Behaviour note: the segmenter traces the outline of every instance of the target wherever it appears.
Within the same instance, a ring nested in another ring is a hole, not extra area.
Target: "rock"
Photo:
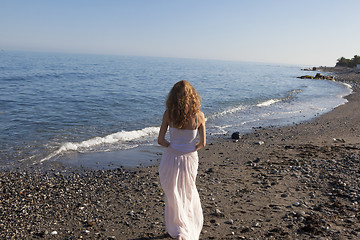
[[[244,228],[239,231],[242,233],[246,233],[252,231],[250,230],[252,229],[247,226],[244,227]]]
[[[214,169],[212,168],[210,168],[206,171],[204,172],[209,174],[210,173],[214,173]]]
[[[301,69],[301,70],[306,71],[315,71],[318,69],[316,67],[312,67],[312,68]]]
[[[317,73],[314,77],[310,75],[305,75],[297,78],[304,79],[315,79],[330,80],[334,80],[336,79],[332,76],[325,76],[319,73]]]
[[[333,138],[333,142],[336,143],[345,143],[345,141],[346,140],[342,139]]]
[[[304,212],[306,211],[298,211],[294,214],[298,217],[305,217],[308,215]]]
[[[90,227],[94,226],[95,225],[95,221],[91,219],[87,220],[87,226]]]
[[[314,77],[309,75],[305,75],[297,78],[304,79],[314,79]]]
[[[314,78],[317,79],[324,79],[324,76],[319,73],[317,73]]]
[[[259,142],[255,142],[254,144],[259,145],[263,145],[265,143],[262,141],[257,141]]]
[[[49,234],[52,235],[57,235],[59,233],[57,231],[53,231]]]
[[[46,237],[44,236],[50,233],[46,230],[44,230],[36,234],[37,235],[41,237]]]
[[[225,216],[219,209],[215,209],[215,211],[214,215],[218,217],[224,217]]]
[[[315,198],[315,194],[312,192],[309,194],[310,198],[314,199]]]
[[[232,225],[234,222],[232,219],[230,219],[224,222],[227,224],[228,224]]]
[[[232,132],[231,138],[236,140],[241,138],[241,136],[239,132],[234,132],[233,134]]]
[[[252,226],[252,227],[256,227],[261,228],[261,224],[259,222],[255,222]]]

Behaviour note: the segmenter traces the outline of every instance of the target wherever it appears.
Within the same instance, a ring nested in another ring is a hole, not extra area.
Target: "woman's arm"
[[[158,144],[165,147],[167,147],[171,144],[165,139],[165,137],[169,124],[169,119],[167,111],[165,111],[163,117],[162,123],[160,129],[158,137]]]
[[[202,111],[201,113],[200,111],[199,116],[199,124],[200,124],[198,128],[199,134],[199,141],[196,145],[196,150],[198,150],[206,146],[206,132],[205,121],[205,117]]]

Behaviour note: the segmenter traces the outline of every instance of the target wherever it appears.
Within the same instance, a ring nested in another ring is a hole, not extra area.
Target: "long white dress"
[[[160,183],[165,194],[165,217],[166,229],[170,236],[174,238],[180,236],[186,240],[194,240],[198,239],[203,225],[203,215],[199,195],[195,184],[198,166],[198,154],[195,147],[196,143],[197,130],[187,130],[170,127],[170,145],[163,155],[159,168]]]

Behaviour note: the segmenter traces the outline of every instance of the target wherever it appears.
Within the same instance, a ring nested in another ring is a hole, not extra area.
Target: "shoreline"
[[[134,141],[122,140],[138,134],[146,135],[150,128],[158,128],[156,123],[149,127],[142,125],[132,130],[124,131],[118,129],[102,134],[95,134],[89,137],[81,138],[77,140],[70,140],[78,135],[76,133],[67,139],[60,135],[54,140],[44,138],[44,142],[40,141],[33,144],[16,142],[13,149],[18,149],[13,151],[9,148],[4,151],[5,155],[3,163],[0,167],[0,170],[34,167],[38,166],[41,168],[52,168],[51,164],[56,168],[62,164],[66,167],[91,168],[95,170],[103,170],[112,169],[122,166],[127,168],[131,167],[147,166],[146,160],[150,162],[162,153],[161,149],[151,156],[148,154],[143,154],[142,149],[137,149],[135,146],[153,145],[157,145],[156,140],[157,130],[151,130],[155,135],[149,138],[149,142],[140,138],[135,137]],[[226,137],[234,131],[239,131],[243,134],[249,133],[259,126],[265,127],[280,127],[292,124],[309,121],[325,112],[331,111],[334,107],[347,101],[342,97],[352,90],[343,88],[342,84],[330,82],[323,84],[336,85],[334,89],[339,88],[339,92],[331,92],[337,94],[334,98],[334,102],[328,103],[328,99],[327,91],[323,92],[321,87],[312,91],[304,90],[313,88],[303,88],[301,81],[297,80],[294,86],[290,86],[289,91],[277,96],[271,96],[270,100],[266,99],[262,99],[250,104],[250,108],[253,113],[245,113],[236,104],[232,107],[218,111],[222,113],[214,113],[210,116],[208,136],[213,137]],[[314,103],[314,107],[304,108],[310,99],[315,99],[310,104]],[[117,143],[113,146],[108,141],[112,141],[113,137],[118,140],[119,146]],[[312,84],[316,86],[327,81],[313,81]],[[94,156],[89,156],[88,152],[94,153],[101,161],[97,161]],[[139,161],[135,155],[146,158]],[[94,161],[86,161],[86,158],[93,159],[96,164],[92,163]],[[116,159],[116,154],[109,154],[109,152],[115,152],[119,155]],[[300,75],[298,67],[295,76]],[[294,100],[296,104],[286,104]],[[318,92],[322,98],[318,101]],[[228,117],[221,117],[223,113]],[[246,110],[248,105],[244,103]],[[91,162],[90,166],[85,163]],[[213,127],[211,132],[211,122]],[[33,137],[34,141],[38,137]],[[290,78],[294,78],[293,74]]]
[[[349,101],[312,121],[279,128],[258,128],[253,132],[245,135],[236,142],[230,139],[218,139],[199,151],[199,164],[197,184],[204,214],[204,226],[199,239],[312,239],[355,239],[360,237],[360,122],[360,95],[359,91],[360,75],[349,74],[326,68],[323,72],[336,74],[336,80],[350,83],[353,87],[353,93],[345,98]],[[23,170],[0,172],[1,184],[1,207],[0,238],[8,238],[15,237],[25,239],[56,237],[60,239],[77,239],[81,238],[96,239],[170,239],[166,234],[164,222],[164,200],[157,173],[158,165],[140,168],[128,169],[72,171],[62,168],[43,171],[35,170],[28,172]]]

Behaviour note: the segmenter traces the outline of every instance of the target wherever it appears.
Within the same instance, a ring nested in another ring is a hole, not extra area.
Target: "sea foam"
[[[280,99],[271,99],[260,103],[255,106],[259,107],[264,107],[269,106],[282,100]]]
[[[155,137],[159,131],[159,127],[148,127],[143,129],[130,131],[122,131],[115,133],[102,137],[95,137],[84,141],[78,142],[67,142],[62,144],[58,149],[36,163],[41,163],[45,161],[49,160],[55,157],[70,151],[77,151],[81,152],[88,151],[97,146],[102,145],[108,145],[116,143],[124,143],[138,140],[144,138],[151,137]]]

